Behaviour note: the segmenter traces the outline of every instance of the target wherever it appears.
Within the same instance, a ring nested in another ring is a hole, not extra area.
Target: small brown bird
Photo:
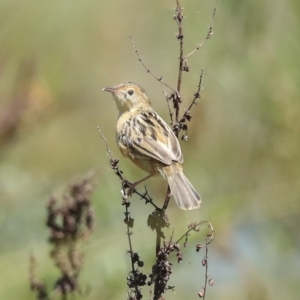
[[[172,194],[176,202],[181,209],[188,210],[194,209],[200,206],[201,200],[200,196],[185,176],[181,165],[183,158],[179,142],[172,130],[162,118],[152,109],[147,95],[144,89],[140,86],[131,82],[125,82],[113,87],[107,87],[102,90],[111,92],[119,110],[119,116],[116,129],[116,137],[119,148],[122,154],[143,170],[150,175],[133,184],[133,188],[138,184],[159,172],[168,182]]]

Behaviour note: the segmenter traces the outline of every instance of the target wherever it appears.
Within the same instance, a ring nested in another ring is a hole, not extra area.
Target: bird
[[[179,207],[184,210],[192,210],[200,207],[201,197],[183,173],[182,162],[183,164],[183,157],[179,141],[170,127],[152,108],[150,101],[144,89],[139,85],[132,82],[124,82],[115,86],[103,88],[103,91],[110,92],[115,100],[119,113],[116,129],[116,138],[118,146],[122,155],[129,159],[137,166],[149,174],[146,177],[132,184],[132,192],[136,185],[153,176],[160,173],[163,178],[167,180],[172,196]]]

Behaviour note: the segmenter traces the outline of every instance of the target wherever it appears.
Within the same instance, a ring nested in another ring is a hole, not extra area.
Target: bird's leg
[[[169,203],[170,198],[172,195],[169,185],[168,187],[164,203],[163,208],[164,212],[167,208]]]
[[[146,180],[154,175],[155,174],[151,174],[147,176],[136,182],[132,183],[128,182],[130,181],[124,180],[123,182],[123,186],[124,188],[128,188],[127,195],[131,197],[133,192],[134,191],[136,186]]]

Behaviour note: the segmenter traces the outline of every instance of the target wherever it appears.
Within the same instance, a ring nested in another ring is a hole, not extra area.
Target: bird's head
[[[148,107],[150,106],[150,102],[147,95],[145,91],[142,87],[137,84],[130,82],[125,82],[120,84],[113,87],[109,87],[103,88],[103,91],[106,91],[112,93],[113,97],[115,100],[120,113],[120,114],[124,112],[133,110],[137,108],[144,107]]]

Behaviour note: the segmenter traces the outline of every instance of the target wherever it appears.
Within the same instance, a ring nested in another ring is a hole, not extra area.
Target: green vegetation
[[[53,193],[57,195],[64,191],[69,182],[94,169],[97,185],[92,196],[95,218],[94,231],[84,249],[85,261],[81,275],[82,299],[106,299],[117,300],[126,298],[126,278],[130,263],[126,253],[128,247],[120,194],[120,184],[109,165],[105,147],[97,129],[100,126],[115,157],[120,158],[120,165],[129,181],[138,179],[143,173],[122,158],[114,141],[117,110],[111,96],[102,92],[102,88],[126,81],[136,82],[145,88],[155,110],[168,121],[168,111],[163,93],[167,89],[145,72],[132,49],[128,34],[132,35],[135,44],[150,69],[172,86],[176,86],[178,63],[178,43],[175,37],[176,27],[173,18],[174,1],[113,0],[109,1],[0,1],[0,276],[0,299],[36,299],[29,287],[29,256],[34,253],[37,263],[37,275],[50,289],[58,273],[49,256],[48,233],[45,225],[47,202]],[[295,0],[281,1],[247,1],[229,0],[220,2],[215,20],[214,35],[201,50],[189,59],[190,72],[184,75],[182,92],[184,108],[188,106],[197,88],[201,68],[205,68],[202,98],[193,109],[188,143],[182,142],[185,173],[204,199],[199,211],[182,212],[171,202],[170,220],[176,223],[175,237],[179,237],[191,221],[209,220],[214,226],[216,233],[209,253],[210,273],[216,284],[210,288],[206,299],[258,299],[263,300],[295,299],[299,293],[300,267],[299,247],[300,193],[300,38],[300,2]],[[181,0],[185,15],[184,26],[186,52],[191,51],[206,35],[214,5],[213,1]],[[195,299],[203,284],[201,256],[190,249],[172,280],[176,288],[174,293],[170,292],[169,299]],[[150,208],[137,198],[131,210],[135,220],[133,240],[136,248],[147,255],[143,259],[148,267],[153,263],[152,241],[156,238],[147,227],[144,216],[149,214]],[[158,178],[147,181],[148,191],[154,199],[163,201],[167,183]]]

